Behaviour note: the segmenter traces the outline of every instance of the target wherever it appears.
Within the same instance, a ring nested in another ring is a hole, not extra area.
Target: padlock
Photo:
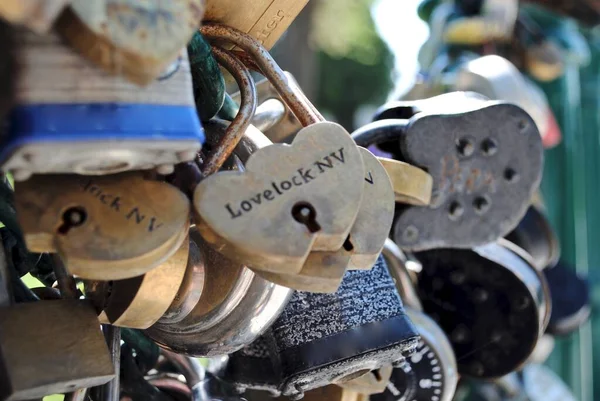
[[[304,292],[296,292],[281,316],[259,340],[231,355],[225,373],[224,378],[241,390],[250,389],[266,390],[275,395],[299,397],[306,391],[333,383],[341,383],[355,379],[387,364],[399,361],[414,351],[419,337],[413,325],[407,317],[384,260],[381,256],[372,270],[347,272],[338,291],[333,294],[320,294]]]
[[[578,276],[574,269],[566,264],[563,260],[559,262],[555,265],[543,270],[543,274],[548,284],[552,301],[552,310],[548,326],[546,332],[553,335],[558,335],[565,336],[575,331],[590,319],[591,307],[590,290],[588,282],[583,278]]]
[[[427,174],[421,170],[404,163],[374,157],[367,149],[360,148],[366,174],[364,180],[365,193],[359,214],[342,249],[335,252],[314,251],[309,254],[300,272],[296,274],[271,273],[257,270],[257,274],[275,283],[299,290],[314,292],[336,292],[346,269],[370,269],[380,253],[390,228],[389,218],[393,213],[392,193],[395,189],[396,196],[410,203],[427,202],[431,191],[431,180],[429,176],[428,185],[411,185],[413,172],[418,177],[418,173]],[[270,145],[270,140],[257,130],[248,129],[235,151],[242,162],[247,161],[251,154],[262,147]],[[389,184],[390,180],[385,167],[389,170],[395,186],[392,190]],[[426,183],[428,177],[422,177]]]
[[[372,268],[380,254],[391,227],[394,213],[394,192],[388,174],[376,157],[364,148],[359,148],[362,156],[362,160],[365,170],[363,199],[358,214],[347,239],[341,249],[333,252],[317,251],[309,253],[300,272],[296,274],[270,273],[257,273],[272,282],[299,290],[315,292],[335,292],[341,282],[346,270],[364,270]]]
[[[38,175],[16,185],[16,210],[28,249],[33,252],[56,252],[60,254],[71,273],[86,279],[97,280],[117,280],[138,276],[156,267],[173,255],[186,238],[189,225],[189,200],[176,188],[164,182],[145,180],[139,172],[132,172],[115,175],[94,177],[71,175]]]
[[[14,25],[22,25],[33,31],[41,34],[49,31],[56,19],[65,7],[72,0],[4,0],[0,5],[0,16],[5,20]]]
[[[287,304],[292,293],[290,289],[271,283],[257,276],[250,270],[238,263],[233,262],[211,248],[195,229],[190,229],[190,238],[198,245],[204,262],[204,288],[198,301],[191,312],[180,321],[159,321],[144,332],[161,347],[177,353],[193,356],[210,356],[230,354],[257,339],[273,322],[281,313]]]
[[[10,115],[7,137],[0,155],[2,170],[12,172],[16,180],[24,180],[34,173],[74,173],[88,175],[112,174],[124,171],[157,168],[163,175],[171,172],[175,163],[194,159],[204,140],[204,134],[196,113],[188,59],[183,48],[174,71],[145,88],[140,88],[119,77],[111,76],[92,65],[62,43],[57,36],[51,33],[42,36],[20,30],[17,37],[22,64],[17,81],[17,104]]]
[[[233,27],[251,35],[259,41],[266,49],[270,49],[287,29],[300,12],[308,2],[308,0],[279,0],[275,1],[259,0],[248,3],[241,3],[235,0],[209,0],[207,3],[206,13],[204,17],[205,21],[216,22]]]
[[[0,346],[2,353],[3,371],[0,378],[0,400],[27,400],[57,393],[65,393],[80,388],[101,385],[112,379],[115,374],[96,314],[90,303],[84,301],[64,299],[20,304],[0,308]]]
[[[163,324],[174,323],[178,322],[182,320],[191,313],[200,300],[204,289],[205,279],[205,270],[204,261],[200,250],[196,242],[189,240],[189,251],[186,268],[182,282],[173,301],[165,312],[158,321]]]
[[[395,202],[400,203],[418,206],[425,206],[430,205],[433,182],[432,177],[425,171],[409,164],[399,161],[382,157],[377,158],[387,173],[391,181],[395,197]]]
[[[458,381],[457,363],[449,340],[444,332],[436,322],[424,313],[406,266],[408,259],[394,243],[388,239],[384,248],[383,255],[405,306],[407,313],[421,337],[415,352],[395,368],[384,392],[370,396],[371,401],[414,400],[451,401],[454,397]]]
[[[76,389],[104,384],[115,376],[115,371],[93,307],[88,301],[70,299],[30,302],[11,305],[12,299],[9,284],[12,274],[9,270],[3,247],[0,251],[0,292],[3,296],[0,300],[0,394],[0,400],[28,400],[53,394],[70,392]]]
[[[246,163],[246,172],[219,172],[208,177],[199,184],[194,195],[195,220],[202,235],[215,248],[251,268],[278,273],[298,273],[310,251],[337,251],[342,247],[356,218],[362,199],[363,187],[353,184],[365,175],[360,151],[346,131],[339,125],[323,121],[307,100],[293,91],[279,68],[273,65],[270,56],[253,40],[240,32],[213,25],[205,25],[201,32],[210,39],[227,39],[226,33],[242,40],[233,42],[255,57],[254,49],[261,57],[255,58],[258,64],[269,64],[263,71],[274,83],[277,79],[285,89],[278,91],[287,103],[291,99],[299,101],[292,110],[306,126],[298,133],[291,145],[276,144],[257,150]]]
[[[100,323],[109,324],[116,326],[144,329],[149,327],[161,318],[167,311],[177,295],[186,273],[190,245],[189,240],[185,239],[177,251],[163,263],[143,275],[123,280],[114,280],[110,286],[110,293],[105,301],[105,305],[99,316]]]
[[[534,262],[534,266],[540,271],[546,268],[550,268],[557,264],[560,256],[560,246],[557,236],[549,222],[540,209],[532,204],[528,209],[525,215],[514,230],[505,236],[506,239],[526,251],[532,258]]]
[[[456,18],[448,22],[444,32],[444,37],[445,41],[452,44],[471,45],[478,45],[493,41],[506,41],[511,38],[518,14],[518,0],[483,0],[479,15]]]
[[[493,100],[499,100],[512,103],[524,109],[534,120],[542,137],[542,141],[545,147],[553,147],[561,141],[561,132],[543,91],[532,82],[526,79],[512,63],[505,58],[495,55],[487,55],[462,63],[456,72],[453,80],[452,89],[459,91],[473,91],[481,94]]]
[[[550,316],[551,302],[547,282],[540,272],[521,256],[524,252],[505,240],[468,250],[462,249],[438,249],[415,253],[415,257],[422,263],[422,271],[419,276],[417,289],[425,312],[439,324],[450,339],[458,364],[458,371],[463,376],[479,378],[497,378],[517,369],[526,361],[546,327]]]
[[[71,0],[70,5],[57,21],[56,29],[68,44],[108,73],[122,76],[139,85],[146,85],[158,78],[168,65],[174,61],[198,28],[204,14],[204,2],[200,0],[178,0],[166,2],[148,2],[141,0]]]
[[[353,134],[359,144],[382,138],[388,142],[393,138],[400,153],[393,157],[426,170],[433,178],[431,204],[427,207],[405,207],[397,213],[394,231],[394,241],[404,250],[421,250],[443,247],[466,248],[485,244],[505,235],[515,227],[524,215],[541,180],[543,157],[542,143],[535,123],[527,113],[515,105],[494,101],[484,101],[480,95],[456,92],[414,102],[396,102],[383,107],[375,119],[398,119],[384,124],[389,133],[382,136],[378,125],[372,132],[367,127],[360,130],[361,141]]]
[[[561,50],[545,32],[541,28],[537,23],[524,12],[519,15],[515,29],[515,35],[519,42],[524,48],[524,67],[531,76],[540,81],[552,81],[563,75],[565,68],[565,60]]]

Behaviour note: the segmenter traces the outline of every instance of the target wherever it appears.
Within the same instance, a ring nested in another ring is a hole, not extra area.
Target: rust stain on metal
[[[211,41],[226,41],[236,45],[249,55],[250,55],[262,74],[269,79],[289,108],[303,125],[307,126],[323,120],[322,116],[314,113],[314,108],[303,95],[299,95],[291,86],[287,78],[281,69],[273,59],[269,53],[256,39],[249,35],[234,28],[212,23],[203,26],[200,31],[205,37]]]
[[[205,177],[211,174],[216,173],[231,154],[243,136],[251,121],[256,109],[257,103],[257,97],[254,82],[248,69],[230,52],[214,46],[212,50],[215,57],[219,63],[231,73],[239,87],[241,95],[241,104],[237,115],[227,129],[226,134],[218,142],[211,154],[208,155],[202,168],[202,173]]]

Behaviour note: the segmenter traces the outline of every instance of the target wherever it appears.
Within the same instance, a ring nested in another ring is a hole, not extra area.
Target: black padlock
[[[283,395],[298,398],[306,391],[332,383],[342,383],[354,379],[390,363],[400,362],[416,348],[419,337],[415,328],[406,314],[400,298],[381,255],[372,270],[347,272],[338,291],[332,294],[296,292],[284,312],[267,333],[250,345],[231,355],[225,378],[241,390],[250,389],[265,390],[275,395]]]
[[[531,205],[523,218],[515,228],[505,238],[527,252],[532,258],[536,267],[541,270],[548,267],[552,267],[557,263],[560,256],[560,247],[557,236],[549,222],[542,212],[538,207]]]
[[[589,286],[586,280],[578,276],[573,268],[569,266],[563,261],[559,261],[555,266],[544,270],[543,273],[548,283],[552,301],[552,312],[550,316],[550,320],[546,331],[550,334],[557,335],[566,335],[575,331],[589,319],[591,312],[591,304]]]
[[[407,206],[398,208],[393,233],[394,240],[403,250],[418,251],[443,247],[452,248],[470,248],[491,242],[509,233],[523,217],[540,182],[543,162],[542,142],[535,123],[525,111],[513,104],[486,100],[476,94],[456,92],[412,102],[398,102],[385,106],[376,116],[377,121],[358,130],[352,136],[360,146],[390,142],[396,149],[390,149],[395,158],[425,169],[434,179],[430,206],[424,207]]]
[[[414,254],[423,266],[418,281],[418,292],[425,310],[442,328],[447,333],[455,353],[458,364],[458,370],[461,375],[479,378],[494,378],[502,376],[520,367],[528,358],[546,327],[550,316],[550,295],[546,281],[542,274],[520,255],[525,252],[509,249],[515,245],[501,239],[501,243],[494,243],[468,250],[456,249],[437,249]]]

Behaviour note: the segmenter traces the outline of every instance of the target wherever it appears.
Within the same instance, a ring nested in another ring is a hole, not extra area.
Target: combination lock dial
[[[383,393],[371,395],[370,401],[451,401],[454,394],[458,380],[456,362],[450,343],[441,329],[434,321],[424,314],[407,307],[407,313],[415,325],[421,337],[415,352],[397,365],[393,372],[386,389]]]

